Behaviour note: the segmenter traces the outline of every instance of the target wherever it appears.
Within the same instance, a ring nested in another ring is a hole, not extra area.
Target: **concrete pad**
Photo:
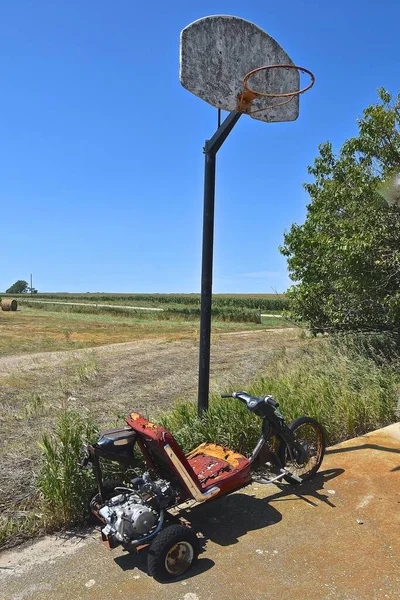
[[[145,555],[136,557],[119,550],[109,551],[97,539],[97,534],[85,534],[63,538],[51,536],[16,550],[0,554],[0,600],[101,600],[113,598],[172,600],[276,600],[280,599],[313,600],[370,600],[399,599],[400,590],[400,423],[329,448],[319,474],[311,482],[297,487],[282,484],[278,486],[254,484],[229,496],[195,508],[184,514],[204,536],[205,550],[189,576],[175,583],[161,585],[146,575]]]

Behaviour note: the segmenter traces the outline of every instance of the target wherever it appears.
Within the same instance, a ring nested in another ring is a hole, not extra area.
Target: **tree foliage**
[[[314,181],[304,186],[310,197],[305,223],[301,225],[294,224],[285,236],[281,251],[287,258],[290,277],[295,283],[288,292],[293,316],[307,323],[314,331],[368,329],[381,330],[398,328],[400,321],[400,212],[398,195],[390,196],[383,192],[385,180],[391,182],[400,169],[400,93],[395,100],[386,90],[380,89],[379,102],[366,108],[358,121],[359,135],[344,142],[338,155],[334,154],[331,143],[327,142],[319,146],[319,155],[308,170]]]
[[[26,281],[22,280],[17,280],[11,287],[6,290],[6,293],[13,294],[19,294],[26,293],[29,289],[28,283]]]
[[[26,281],[22,280],[19,280],[16,282],[9,288],[6,291],[7,294],[23,294],[21,293],[37,294],[38,290],[34,287],[30,287]]]

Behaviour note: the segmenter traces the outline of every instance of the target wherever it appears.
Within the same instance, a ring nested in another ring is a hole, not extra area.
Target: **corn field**
[[[98,293],[94,294],[90,293],[84,294],[57,294],[49,293],[47,294],[35,294],[32,299],[37,300],[53,300],[57,301],[103,303],[110,304],[133,305],[155,307],[165,307],[167,304],[168,309],[176,307],[195,307],[200,308],[200,294],[114,294]],[[279,312],[285,310],[288,306],[288,302],[284,294],[215,294],[213,297],[213,306],[216,310],[218,308],[241,309],[253,309],[262,312]],[[21,299],[25,298],[28,299],[30,295],[21,295]],[[8,297],[4,293],[3,297]]]

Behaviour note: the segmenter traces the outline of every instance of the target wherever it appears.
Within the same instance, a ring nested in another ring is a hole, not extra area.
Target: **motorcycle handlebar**
[[[230,394],[221,394],[221,398],[232,398],[237,399],[246,404],[247,404],[247,399],[251,398],[250,397],[246,392],[233,392]]]
[[[221,398],[234,398],[240,400],[244,404],[245,404],[250,411],[255,412],[260,411],[265,403],[277,409],[279,407],[279,403],[275,401],[273,397],[269,395],[263,397],[259,397],[251,396],[247,392],[233,392],[230,394],[221,394]]]
[[[263,397],[259,397],[251,396],[247,392],[234,392],[230,394],[224,394],[220,396],[223,398],[227,398],[231,397],[240,400],[248,409],[250,411],[256,414],[262,418],[266,416],[271,407],[274,409],[275,414],[281,415],[278,410],[279,403],[275,401],[273,397],[269,395]]]
[[[224,398],[232,398],[237,399],[243,403],[245,405],[246,405],[249,410],[253,410],[257,401],[262,400],[263,399],[255,398],[251,397],[247,392],[233,392],[230,394],[222,394],[221,397]]]

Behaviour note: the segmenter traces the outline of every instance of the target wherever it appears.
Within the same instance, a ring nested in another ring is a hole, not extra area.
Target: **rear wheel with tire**
[[[283,466],[294,475],[300,478],[304,481],[310,479],[318,470],[322,462],[325,450],[325,437],[323,429],[319,422],[310,417],[300,417],[292,422],[289,426],[293,433],[297,443],[300,444],[305,452],[304,457],[300,458],[298,452],[294,449],[289,450],[287,444],[281,442],[278,452],[278,456]],[[288,475],[283,478],[291,484],[299,483],[292,477]]]
[[[196,562],[200,549],[199,541],[195,534],[192,530],[185,526],[178,524],[168,526],[159,533],[151,544],[148,554],[148,570],[150,575],[160,582],[171,580],[182,575]]]

